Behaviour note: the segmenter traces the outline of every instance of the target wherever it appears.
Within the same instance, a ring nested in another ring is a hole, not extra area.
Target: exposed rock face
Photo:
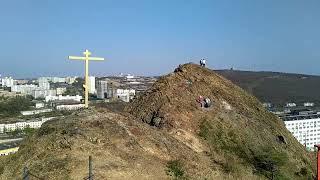
[[[17,154],[0,159],[0,179],[15,179],[22,176],[22,170],[24,166],[28,167],[32,173],[44,179],[82,179],[87,176],[88,160],[89,155],[93,156],[94,171],[95,179],[170,179],[169,172],[180,178],[199,179],[267,179],[273,177],[280,179],[306,179],[312,176],[311,160],[303,146],[298,143],[286,129],[283,123],[278,118],[266,111],[257,100],[235,85],[206,68],[191,64],[182,65],[173,73],[163,77],[143,96],[137,99],[126,108],[126,112],[116,113],[104,108],[96,108],[79,112],[59,120],[48,122],[32,136],[25,140]],[[212,99],[213,104],[208,108],[201,108],[198,100],[199,96]]]

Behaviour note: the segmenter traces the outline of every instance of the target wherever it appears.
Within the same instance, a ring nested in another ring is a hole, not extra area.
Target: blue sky
[[[210,67],[216,69],[231,68],[244,70],[293,72],[320,75],[319,67],[320,63],[320,13],[319,9],[320,1],[314,0],[217,0],[133,0],[123,1],[93,0],[89,1],[73,0],[31,0],[25,1],[17,0],[1,1],[0,22],[0,74],[19,77],[82,75],[84,67],[82,62],[66,60],[68,55],[80,55],[86,48],[92,51],[93,55],[107,58],[105,62],[94,62],[90,64],[91,74],[99,76],[122,73],[129,73],[143,75],[157,75],[170,72],[179,64],[192,61],[197,62],[201,58],[207,58]]]

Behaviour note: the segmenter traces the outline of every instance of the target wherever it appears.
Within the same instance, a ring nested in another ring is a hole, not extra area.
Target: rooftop
[[[320,114],[311,114],[307,115],[299,115],[289,116],[279,117],[284,121],[288,121],[303,120],[316,119],[320,118]]]
[[[17,140],[19,141],[15,141],[4,143],[0,143],[0,150],[8,149],[16,147],[18,147],[22,141],[23,140]]]

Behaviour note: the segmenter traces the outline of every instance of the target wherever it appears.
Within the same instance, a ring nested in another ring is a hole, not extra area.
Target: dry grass
[[[23,167],[27,166],[32,172],[45,179],[82,179],[87,176],[87,161],[89,155],[93,155],[95,179],[171,179],[166,173],[168,168],[168,163],[178,159],[180,167],[175,164],[171,167],[177,175],[183,174],[183,178],[196,179],[269,179],[272,169],[276,169],[276,177],[284,179],[305,179],[312,175],[311,159],[304,149],[286,129],[281,121],[271,114],[265,111],[257,100],[238,87],[216,74],[212,71],[195,65],[188,64],[181,67],[178,72],[170,74],[162,78],[143,96],[133,102],[130,106],[126,108],[128,113],[111,112],[103,107],[78,112],[59,120],[48,122],[31,137],[25,140],[18,153],[14,155],[0,159],[0,179],[15,179],[21,176]],[[201,109],[195,100],[200,95],[213,99],[213,107],[209,109]],[[280,143],[277,138],[278,134],[285,137],[287,144]],[[155,119],[162,121],[158,124],[154,123]]]

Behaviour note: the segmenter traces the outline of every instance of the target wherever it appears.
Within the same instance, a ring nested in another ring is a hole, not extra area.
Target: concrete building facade
[[[60,88],[56,88],[57,93],[55,94],[59,95],[63,95],[66,91],[66,87],[58,87]]]
[[[52,109],[38,109],[40,110],[35,110],[25,111],[21,111],[20,113],[25,116],[29,115],[33,115],[43,113],[52,112]]]
[[[73,104],[71,105],[60,105],[56,106],[56,109],[61,111],[65,110],[63,111],[69,111],[78,110],[86,107],[85,106],[84,104]]]
[[[282,118],[284,122],[286,127],[300,143],[304,145],[307,149],[312,150],[314,149],[314,145],[316,144],[320,144],[320,114],[314,114],[310,115],[306,115],[290,116],[284,117]]]
[[[32,95],[32,92],[37,89],[38,89],[38,86],[37,86],[33,84],[28,84],[24,85],[14,85],[11,87],[11,91],[14,92],[16,92],[28,95]]]
[[[68,96],[70,95],[64,96],[61,95],[57,96],[46,96],[45,99],[46,102],[55,101],[75,101],[80,102],[82,98],[83,97],[78,95],[74,96]]]
[[[42,102],[35,102],[35,108],[38,109],[46,107],[44,106],[46,105]]]
[[[1,81],[1,85],[4,87],[12,87],[14,84],[14,79],[11,77],[4,77],[6,78],[2,78]]]
[[[103,99],[107,97],[108,87],[108,81],[106,80],[99,80],[97,83],[97,98],[102,99]]]
[[[135,94],[135,90],[133,89],[117,89],[116,94],[117,98],[125,102],[129,102],[130,100],[134,98]]]
[[[41,78],[38,78],[39,88],[43,90],[49,90],[50,88],[50,84],[47,79],[48,78],[43,77],[39,77]]]
[[[40,128],[43,123],[50,120],[54,119],[56,117],[49,117],[47,118],[42,118],[38,120],[37,119],[35,120],[25,121],[13,123],[7,124],[0,124],[0,133],[2,133],[12,131],[19,129],[24,129],[28,127],[33,128]]]
[[[33,90],[32,92],[32,96],[37,99],[38,98],[45,98],[47,96],[56,96],[56,90],[50,90],[46,89],[48,90],[36,89],[38,90]]]
[[[286,103],[286,107],[296,107],[297,106],[296,103],[289,102],[291,103]]]
[[[314,105],[314,103],[310,102],[305,102],[304,105],[304,107],[313,107]]]
[[[89,93],[91,94],[95,94],[96,93],[95,82],[95,77],[93,76],[89,76]]]

